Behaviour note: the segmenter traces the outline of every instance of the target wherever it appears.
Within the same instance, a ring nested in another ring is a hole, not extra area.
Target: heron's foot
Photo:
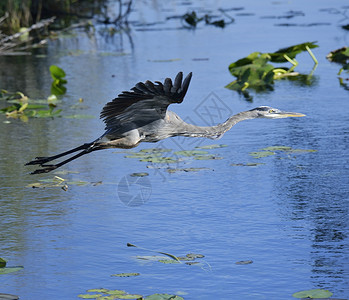
[[[52,171],[56,169],[58,167],[55,165],[44,165],[42,169],[38,169],[30,173],[31,175],[38,174],[47,173]]]
[[[49,157],[36,157],[35,159],[25,164],[26,165],[42,165],[51,160]]]

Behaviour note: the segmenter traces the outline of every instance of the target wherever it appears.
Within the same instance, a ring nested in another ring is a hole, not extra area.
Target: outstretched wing
[[[188,89],[192,74],[193,73],[189,73],[182,83],[183,73],[179,71],[173,83],[170,78],[166,78],[163,83],[156,81],[155,83],[148,81],[144,83],[140,82],[135,85],[130,91],[124,91],[113,100],[105,105],[100,115],[106,124],[106,130],[111,131],[120,131],[121,127],[131,123],[135,124],[137,126],[142,126],[161,118],[165,118],[167,107],[173,103],[181,103]]]

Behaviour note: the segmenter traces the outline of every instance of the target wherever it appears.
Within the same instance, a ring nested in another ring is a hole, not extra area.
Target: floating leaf
[[[110,290],[103,288],[99,288],[97,289],[91,289],[87,290],[87,292],[92,293],[92,292],[99,293],[105,293]]]
[[[275,152],[269,151],[261,151],[259,152],[250,152],[249,154],[255,158],[261,158],[273,155],[275,155]]]
[[[169,152],[173,151],[171,149],[161,148],[146,148],[148,149],[143,149],[138,152],[143,153],[158,153]]]
[[[286,146],[269,146],[271,147],[267,147],[260,150],[267,151],[283,151],[290,150],[293,148]]]
[[[161,259],[163,260],[159,260],[157,261],[165,264],[174,264],[181,263],[179,261],[175,260],[165,259]]]
[[[173,153],[176,155],[181,156],[185,156],[187,157],[199,155],[204,155],[208,153],[207,151],[195,150],[185,150],[181,151],[177,151]]]
[[[23,269],[23,267],[21,266],[17,266],[19,267],[10,267],[0,268],[0,275],[7,274],[9,273],[16,272]]]
[[[307,290],[294,293],[292,296],[296,298],[312,298],[310,299],[317,298],[328,298],[332,296],[333,294],[333,293],[327,290],[319,289],[314,289],[310,290]]]
[[[184,300],[184,298],[180,297],[180,296],[168,294],[153,294],[143,298],[146,300]]]
[[[104,295],[100,294],[93,294],[95,295],[91,294],[79,294],[78,296],[79,298],[88,299],[96,299]]]
[[[126,294],[126,292],[122,290],[118,290],[117,289],[113,290],[106,290],[106,292],[104,293],[111,295],[122,295]]]
[[[286,151],[289,153],[310,153],[317,152],[317,150],[309,149],[293,149]]]
[[[205,257],[205,256],[201,254],[190,253],[185,256],[187,257],[194,260],[194,259],[198,258],[202,258]]]
[[[143,296],[138,294],[126,294],[125,295],[121,295],[117,296],[118,297],[114,299],[143,299]]]
[[[139,273],[121,273],[117,274],[113,274],[110,276],[121,277],[127,277],[138,276],[141,274]]]

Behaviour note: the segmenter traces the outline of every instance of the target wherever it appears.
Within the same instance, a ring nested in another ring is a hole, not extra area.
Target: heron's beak
[[[280,118],[295,117],[302,117],[306,116],[305,114],[294,112],[286,112],[282,111],[278,113],[278,114]]]

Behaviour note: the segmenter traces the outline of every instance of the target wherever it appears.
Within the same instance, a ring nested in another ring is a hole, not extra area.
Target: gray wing
[[[183,73],[179,72],[176,77],[173,84],[171,78],[166,78],[163,83],[157,81],[154,83],[147,81],[145,83],[139,82],[131,90],[133,91],[124,91],[113,100],[105,105],[100,115],[106,124],[106,130],[110,132],[119,132],[123,131],[122,128],[129,130],[130,125],[138,127],[143,126],[161,118],[165,118],[167,107],[173,103],[181,103],[188,89],[192,74],[193,73],[189,73],[182,83]]]

